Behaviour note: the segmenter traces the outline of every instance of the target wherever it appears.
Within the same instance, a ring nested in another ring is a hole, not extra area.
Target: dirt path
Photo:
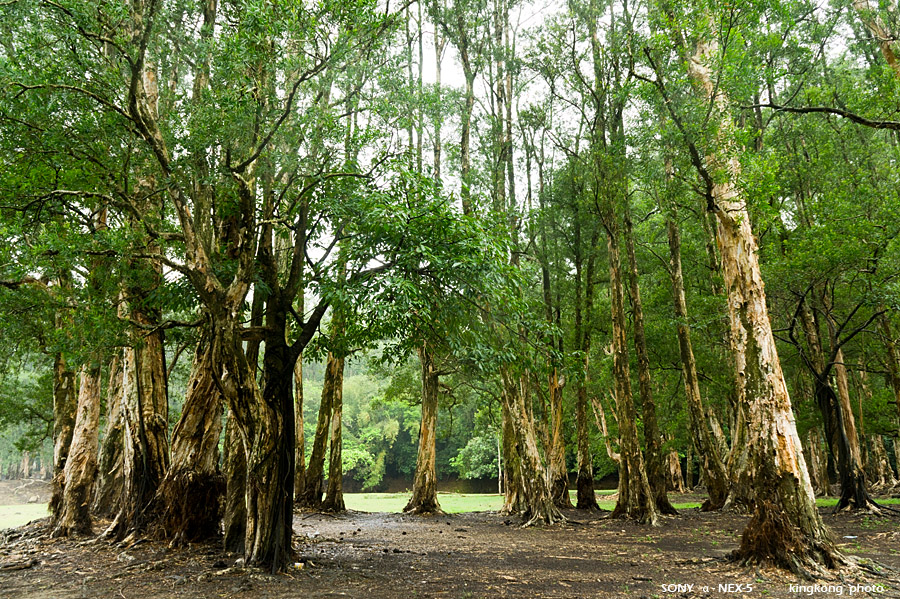
[[[729,514],[706,514],[684,509],[679,517],[665,519],[662,526],[654,529],[572,511],[566,513],[571,522],[560,526],[524,529],[492,512],[423,518],[393,514],[350,513],[333,517],[317,514],[299,514],[294,517],[299,566],[286,575],[275,576],[234,567],[238,556],[222,554],[215,542],[175,551],[160,543],[147,542],[126,548],[103,542],[50,541],[38,535],[40,524],[9,532],[0,544],[0,597],[29,599],[199,597],[269,598],[273,599],[343,597],[366,599],[434,598],[473,599],[501,597],[544,598],[582,598],[747,597],[797,599],[803,597],[900,597],[896,571],[883,579],[818,581],[819,589],[791,588],[790,584],[810,584],[773,569],[748,570],[734,566],[725,558],[737,545],[745,518]],[[826,516],[846,551],[900,570],[900,519],[868,516]],[[852,583],[883,584],[884,592],[851,592]],[[3,564],[31,565],[23,570],[3,571]]]

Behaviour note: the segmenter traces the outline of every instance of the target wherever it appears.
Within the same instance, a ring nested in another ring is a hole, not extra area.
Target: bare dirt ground
[[[746,516],[703,512],[691,508],[653,528],[607,519],[605,513],[567,512],[568,524],[521,529],[516,522],[491,512],[429,517],[351,512],[342,515],[296,514],[294,523],[298,565],[286,574],[274,575],[241,568],[238,556],[223,553],[215,542],[175,550],[152,540],[125,547],[100,540],[47,540],[45,520],[4,532],[0,540],[0,597],[33,599],[178,597],[270,599],[342,597],[369,599],[432,598],[473,599],[501,597],[544,598],[577,598],[752,597],[757,598],[900,597],[900,518],[823,512],[844,552],[885,566],[883,578],[854,572],[811,583],[771,568],[741,568],[728,561],[727,555],[737,547]],[[866,591],[853,585],[869,585]]]
[[[0,480],[0,506],[7,505],[13,505],[31,503],[47,503],[50,498],[50,482],[37,479],[28,479],[26,480]]]

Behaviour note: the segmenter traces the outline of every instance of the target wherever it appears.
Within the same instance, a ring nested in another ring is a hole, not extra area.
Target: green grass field
[[[345,503],[348,509],[363,512],[379,512],[400,513],[410,497],[408,493],[349,493],[344,495]],[[502,505],[502,496],[497,494],[473,494],[439,493],[439,501],[445,512],[452,513],[483,511],[498,511]],[[0,530],[12,527],[16,527],[47,516],[47,504],[23,504],[17,505],[0,506]],[[616,502],[602,499],[603,495],[610,495],[615,491],[598,491],[600,507],[609,510],[613,509]],[[678,509],[688,509],[701,507],[699,502],[676,502],[672,504]],[[837,498],[819,498],[816,503],[821,507],[834,507],[837,502]],[[879,499],[879,503],[890,505],[900,505],[900,499]],[[573,491],[572,497],[573,503],[575,499]]]
[[[48,504],[22,504],[20,505],[14,505],[0,506],[0,530],[7,528],[20,526],[34,520],[48,516]]]

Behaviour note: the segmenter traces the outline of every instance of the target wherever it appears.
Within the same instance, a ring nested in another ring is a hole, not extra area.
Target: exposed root
[[[221,475],[201,473],[189,469],[178,472],[169,473],[159,487],[152,509],[154,514],[152,522],[148,529],[152,535],[170,540],[173,546],[179,546],[218,535],[223,511],[222,501],[225,490],[225,480]]]
[[[826,571],[850,566],[850,562],[829,542],[822,542],[808,539],[789,519],[784,511],[770,501],[762,500],[757,502],[753,515],[742,536],[740,547],[731,554],[731,558],[743,565],[755,565],[768,564],[787,569],[807,580],[812,580],[826,576]]]

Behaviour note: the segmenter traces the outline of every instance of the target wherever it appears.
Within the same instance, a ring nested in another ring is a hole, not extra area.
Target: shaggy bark
[[[188,383],[182,414],[173,431],[170,466],[159,488],[153,513],[160,535],[171,540],[176,545],[193,542],[217,535],[221,519],[221,501],[225,488],[225,482],[218,468],[218,443],[222,427],[223,403],[215,378],[212,362],[212,348],[208,337],[204,337],[197,346]]]
[[[317,425],[308,466],[306,472],[306,483],[302,495],[295,499],[302,508],[319,509],[321,505],[324,488],[324,471],[325,457],[330,429],[330,424],[332,413],[332,402],[335,391],[335,382],[337,359],[333,354],[329,353],[327,359],[320,405],[317,420]]]
[[[608,248],[613,337],[614,372],[621,458],[619,464],[618,500],[611,517],[624,517],[653,525],[657,524],[658,512],[649,486],[636,425],[637,416],[633,401],[628,360],[624,298],[618,235],[618,228],[613,217],[607,219],[607,244]]]
[[[147,511],[168,468],[169,455],[168,436],[168,404],[162,333],[158,331],[149,334],[135,342],[135,346],[126,348],[124,352],[123,395],[124,440],[123,461],[124,486],[119,511],[107,534],[114,534],[119,540],[132,533],[142,530],[146,522]],[[130,315],[137,322],[149,326],[157,320],[136,309]]]
[[[53,516],[52,520],[55,524],[62,509],[64,488],[64,471],[66,462],[72,442],[75,424],[77,403],[75,380],[75,373],[68,368],[61,354],[57,354],[54,359],[53,382],[53,427],[54,457],[52,491],[49,508]]]
[[[809,577],[809,569],[834,568],[846,562],[838,551],[818,513],[769,319],[756,242],[752,232],[745,200],[736,184],[740,174],[740,166],[734,146],[734,126],[730,119],[729,100],[713,78],[712,63],[720,51],[715,38],[698,40],[691,50],[679,31],[675,31],[676,39],[681,48],[687,72],[697,94],[712,106],[718,128],[715,149],[703,158],[692,139],[687,139],[693,162],[707,187],[707,206],[717,217],[717,241],[721,256],[729,311],[737,352],[737,366],[743,374],[738,394],[746,417],[748,454],[746,469],[739,475],[756,491],[754,512],[742,536],[741,545],[734,556],[742,562],[771,562]]]
[[[80,370],[80,383],[77,404],[77,412],[71,446],[63,472],[63,494],[61,504],[54,514],[52,537],[92,534],[92,523],[89,509],[91,501],[91,492],[94,486],[98,463],[98,438],[100,407],[100,377],[101,373],[99,365],[86,366]]]
[[[823,455],[820,436],[817,428],[811,428],[808,432],[806,445],[804,449],[807,460],[808,469],[812,486],[816,496],[825,496],[830,494],[830,486],[828,478],[827,464]]]
[[[422,409],[417,458],[412,495],[405,507],[404,512],[420,514],[443,514],[437,498],[436,461],[436,436],[439,389],[439,377],[435,368],[434,357],[426,341],[418,350],[421,367],[422,389]]]
[[[328,483],[325,497],[322,503],[322,510],[332,512],[340,512],[345,511],[342,486],[343,477],[342,462],[342,398],[344,371],[344,357],[336,359],[334,370],[333,394],[331,402],[332,407],[329,461]]]
[[[673,448],[667,454],[667,464],[666,477],[667,489],[671,492],[682,493],[686,492],[679,455]]]
[[[223,527],[224,531],[224,547],[226,551],[239,553],[243,553],[245,548],[246,516],[246,453],[243,440],[233,416],[230,411],[226,420],[223,468],[226,484]]]
[[[107,399],[106,425],[100,451],[97,481],[92,508],[93,514],[99,517],[114,517],[120,500],[124,483],[123,474],[123,436],[124,424],[123,401],[123,376],[122,353],[118,352],[111,361],[109,372],[109,382],[106,395]]]
[[[538,449],[533,421],[529,417],[525,401],[526,377],[513,375],[508,366],[503,366],[500,371],[503,388],[503,397],[506,404],[515,451],[519,461],[519,474],[522,509],[521,513],[525,527],[539,522],[550,524],[564,519],[553,501],[547,480],[546,471]]]
[[[652,390],[649,362],[647,352],[642,305],[639,284],[639,275],[636,258],[630,208],[626,206],[624,225],[624,236],[629,268],[629,289],[633,315],[635,349],[638,361],[638,376],[646,445],[646,463],[648,483],[657,508],[661,514],[676,515],[677,511],[668,500],[665,470],[665,459]]]
[[[515,423],[512,417],[506,397],[506,391],[505,386],[501,392],[501,426],[502,430],[501,441],[501,450],[503,465],[503,483],[504,503],[500,513],[504,515],[517,515],[522,514],[527,510],[522,483],[521,468],[521,462],[516,447]]]

